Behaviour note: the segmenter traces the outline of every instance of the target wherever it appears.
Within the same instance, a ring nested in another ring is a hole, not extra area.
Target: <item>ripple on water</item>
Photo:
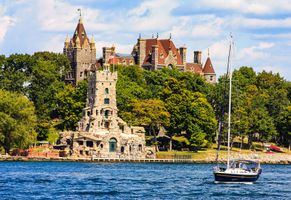
[[[251,185],[231,184],[214,184],[212,169],[213,165],[209,164],[143,164],[117,163],[113,164],[56,162],[0,162],[0,195],[1,199],[98,199],[200,199],[288,199],[291,195],[291,167],[287,165],[263,165],[263,172],[257,183]]]

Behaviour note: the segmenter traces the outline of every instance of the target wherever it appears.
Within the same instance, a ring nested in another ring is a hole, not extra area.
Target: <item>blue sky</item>
[[[9,55],[13,53],[33,53],[37,51],[45,51],[62,52],[63,44],[67,34],[71,37],[76,26],[79,17],[77,9],[81,8],[87,34],[95,38],[98,58],[101,54],[102,46],[110,46],[114,44],[120,53],[130,53],[140,33],[145,38],[151,38],[152,34],[159,33],[159,38],[169,38],[170,32],[177,47],[185,45],[187,49],[187,62],[193,62],[193,50],[201,50],[203,54],[203,59],[205,63],[208,47],[213,64],[218,75],[220,75],[226,71],[228,40],[229,32],[233,34],[235,43],[234,64],[236,68],[240,66],[251,66],[258,72],[263,70],[277,72],[291,82],[291,0],[285,0],[170,0],[147,0],[141,1],[131,0],[0,0],[0,54]]]

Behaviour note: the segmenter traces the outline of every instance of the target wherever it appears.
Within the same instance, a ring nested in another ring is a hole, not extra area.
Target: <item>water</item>
[[[243,184],[213,184],[212,164],[146,164],[124,163],[85,163],[63,162],[0,162],[0,199],[39,199],[43,200],[50,199],[139,199],[277,199],[291,199],[291,165],[262,165],[263,172],[259,180],[254,184],[249,185]]]

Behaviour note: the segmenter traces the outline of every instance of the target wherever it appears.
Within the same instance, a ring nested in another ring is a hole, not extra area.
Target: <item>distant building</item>
[[[216,74],[214,69],[208,52],[208,57],[203,67],[203,65],[201,61],[201,56],[202,52],[200,51],[194,51],[194,62],[192,63],[186,63],[186,71],[189,72],[197,73],[198,74],[205,77],[206,81],[210,83],[216,83]]]
[[[148,39],[144,39],[140,37],[137,42],[133,49],[132,54],[136,64],[141,67],[147,70],[156,70],[160,69],[164,67],[173,68],[174,66],[181,71],[185,71],[186,61],[186,48],[181,46],[178,50],[171,39],[160,39],[156,38]]]
[[[65,41],[64,46],[63,52],[68,58],[71,64],[71,70],[65,77],[65,81],[68,82],[73,82],[71,83],[77,84],[80,80],[84,80],[88,75],[90,70],[94,69],[96,66],[96,50],[94,38],[92,37],[91,42],[87,36],[83,23],[82,17],[80,15],[80,18],[76,28],[74,32],[73,37],[69,40],[68,36]]]
[[[148,147],[145,146],[145,131],[143,127],[132,127],[127,125],[122,119],[118,117],[118,111],[116,103],[116,92],[117,72],[111,72],[105,68],[105,70],[101,71],[92,72],[89,77],[87,102],[86,106],[83,110],[83,116],[80,122],[79,122],[77,131],[70,131],[62,132],[59,145],[64,145],[67,152],[73,156],[82,157],[91,156],[111,158],[144,158],[148,155],[153,155],[154,151],[154,148]]]
[[[200,75],[205,77],[206,81],[210,83],[216,83],[216,74],[209,56],[209,53],[204,67],[201,61],[202,53],[201,51],[194,51],[194,63],[186,63],[186,51],[187,51],[186,47],[181,47],[178,49],[175,45],[171,38],[167,39],[160,39],[156,38],[148,39],[138,38],[137,42],[133,49],[132,54],[135,64],[147,70],[158,70],[164,67],[172,68],[175,67],[181,71],[196,73]]]
[[[171,38],[167,39],[162,39],[156,38],[146,39],[139,37],[136,44],[134,46],[131,54],[124,54],[116,53],[116,49],[115,46],[102,48],[102,58],[96,60],[96,51],[95,42],[93,36],[90,41],[87,36],[81,16],[80,18],[72,38],[66,38],[63,51],[70,61],[71,65],[71,70],[65,77],[65,81],[77,84],[79,81],[87,78],[90,71],[95,70],[106,64],[121,65],[137,65],[146,70],[158,70],[164,67],[172,68],[176,67],[178,70],[200,74],[200,75],[205,77],[206,81],[212,83],[216,83],[216,74],[210,58],[209,54],[204,66],[201,61],[202,51],[194,51],[194,63],[186,63],[186,56],[187,48],[183,47],[177,48]]]
[[[135,63],[134,58],[129,54],[120,54],[115,52],[115,46],[111,46],[113,47],[103,47],[103,54],[102,58],[103,60],[103,64],[109,64],[126,65],[134,65]]]

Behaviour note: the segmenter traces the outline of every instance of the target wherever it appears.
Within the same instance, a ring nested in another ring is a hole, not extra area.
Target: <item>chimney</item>
[[[179,53],[181,56],[182,62],[184,66],[186,63],[186,49],[188,48],[184,47],[180,47],[179,49]]]
[[[198,64],[202,64],[201,61],[201,56],[202,52],[200,51],[194,51],[194,63]]]
[[[152,65],[155,71],[157,69],[158,61],[158,55],[159,57],[158,52],[158,45],[153,45],[152,48]]]

